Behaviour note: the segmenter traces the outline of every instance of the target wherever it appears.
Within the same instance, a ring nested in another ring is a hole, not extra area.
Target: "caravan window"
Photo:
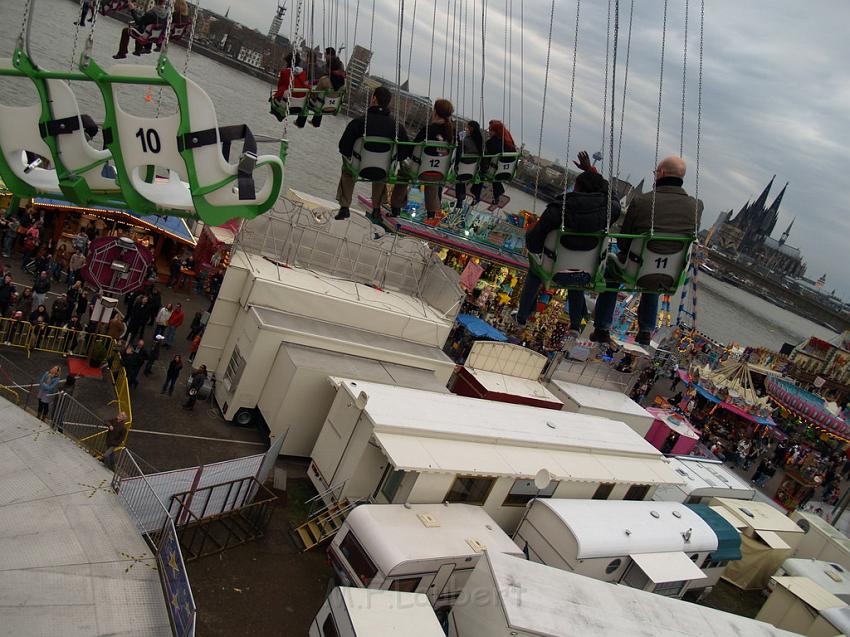
[[[640,501],[644,500],[650,489],[650,486],[646,485],[632,485],[628,490],[623,499],[626,500]]]
[[[412,593],[416,591],[421,581],[421,577],[415,577],[411,578],[404,578],[393,580],[388,590]]]
[[[443,501],[451,503],[465,503],[475,505],[483,505],[486,501],[492,488],[495,483],[495,478],[485,478],[470,476],[458,476]]]
[[[559,481],[552,481],[545,489],[539,490],[535,487],[534,480],[517,479],[514,483],[503,503],[503,506],[524,506],[531,500],[535,498],[551,498],[559,485]]]
[[[386,498],[389,503],[393,502],[406,473],[404,470],[398,470],[392,471],[389,466],[387,472],[385,479],[381,488],[381,492]]]
[[[339,545],[339,550],[343,554],[362,583],[364,587],[368,586],[374,578],[378,570],[358,541],[353,533],[350,530]]]
[[[333,618],[333,614],[329,614],[325,620],[322,625],[322,637],[339,637],[339,633]]]
[[[671,582],[667,582],[656,584],[653,592],[660,595],[668,597],[677,597],[687,583],[684,581],[673,581]]]
[[[592,497],[593,500],[607,500],[613,490],[615,486],[615,483],[601,483],[594,493]]]
[[[240,352],[238,346],[234,346],[233,352],[224,375],[228,391],[237,386],[245,367],[245,361]]]

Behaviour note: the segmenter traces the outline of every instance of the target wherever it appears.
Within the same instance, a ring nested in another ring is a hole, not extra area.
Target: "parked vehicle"
[[[446,637],[426,597],[420,594],[391,591],[371,591],[355,588],[338,587],[333,589],[312,623],[308,633],[309,637],[376,637],[386,635],[403,635],[407,637]]]

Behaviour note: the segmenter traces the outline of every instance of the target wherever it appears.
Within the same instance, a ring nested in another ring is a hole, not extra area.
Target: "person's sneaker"
[[[510,315],[511,321],[514,327],[518,329],[522,329],[525,328],[527,321],[520,321],[518,318],[518,310],[513,310]]]
[[[394,208],[391,208],[390,216],[393,217],[399,217],[401,213],[401,209],[396,207],[392,207]]]
[[[114,60],[115,59],[119,60],[122,59],[126,59],[126,54],[122,55],[120,54],[116,54],[112,56]]]
[[[647,345],[645,346],[651,345],[651,339],[652,333],[645,331],[641,331],[636,335],[635,342],[641,345]]]
[[[338,212],[333,219],[338,220],[342,220],[346,219],[350,217],[350,211],[349,207],[340,207]]]
[[[306,118],[298,117],[294,123],[296,127],[300,128],[304,128],[306,124]]]
[[[609,331],[596,328],[591,334],[589,338],[590,341],[600,343],[611,343],[610,335]]]
[[[323,120],[314,118],[311,121],[311,125],[316,128],[320,127]]]

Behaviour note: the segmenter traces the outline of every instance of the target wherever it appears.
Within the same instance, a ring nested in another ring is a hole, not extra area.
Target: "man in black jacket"
[[[350,161],[353,155],[356,141],[365,136],[386,138],[405,142],[409,140],[404,126],[397,125],[389,110],[392,95],[386,87],[379,86],[373,92],[367,114],[349,122],[338,143],[339,151],[346,160]],[[343,165],[336,198],[340,205],[336,220],[347,219],[350,215],[350,208],[355,183],[355,179]],[[380,208],[386,195],[386,182],[372,182],[372,212],[369,216],[373,222],[380,222]],[[395,152],[400,160],[405,158],[407,147],[402,147]]]
[[[536,225],[526,233],[526,246],[529,253],[543,254],[545,239],[549,233],[560,228],[563,219],[565,229],[577,232],[604,232],[608,225],[608,182],[593,169],[586,152],[582,151],[576,164],[584,171],[576,178],[574,190],[558,200],[548,205]],[[519,307],[515,319],[518,326],[524,326],[533,311],[542,282],[540,278],[529,269],[520,297]],[[583,290],[568,290],[568,311],[572,330],[580,331],[586,308]],[[598,238],[565,236],[561,237],[561,248],[576,251],[598,250]],[[555,286],[582,285],[589,283],[586,273],[557,273],[553,282]],[[621,215],[619,203],[615,198],[611,203],[611,224]]]

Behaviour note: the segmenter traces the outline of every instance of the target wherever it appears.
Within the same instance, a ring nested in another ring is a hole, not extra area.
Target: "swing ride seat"
[[[100,13],[103,15],[107,15],[109,13],[125,10],[129,5],[128,0],[107,0],[101,4],[100,9]]]
[[[486,170],[480,171],[479,178],[480,182],[510,182],[514,177],[517,169],[520,152],[503,152],[491,155],[486,154],[481,157],[481,165],[487,165]]]
[[[192,24],[192,20],[188,20],[181,22],[175,22],[172,27],[171,31],[170,40],[180,40],[190,29]]]
[[[458,158],[455,173],[455,181],[459,183],[473,183],[478,180],[481,156],[477,155],[460,155]]]
[[[35,165],[28,160],[28,153],[46,159],[52,156],[50,148],[39,133],[39,126],[42,116],[42,104],[38,102],[27,106],[11,106],[0,103],[0,175],[8,188],[18,197],[31,197],[37,194],[60,195],[61,191],[56,170]],[[9,76],[24,77],[9,58],[1,58],[0,63],[0,76]]]
[[[348,158],[343,157],[343,168],[358,181],[375,182],[389,182],[396,153],[396,142],[391,138],[375,136],[359,137],[355,142],[352,157]]]
[[[682,284],[686,275],[692,246],[696,238],[692,235],[664,235],[656,233],[644,235],[633,235],[611,234],[612,238],[632,238],[624,264],[620,257],[609,260],[609,266],[616,270],[617,276],[624,283],[622,289],[670,294],[676,291]]]
[[[291,88],[287,93],[286,91],[280,100],[275,100],[272,92],[272,98],[270,101],[270,113],[279,115],[284,118],[290,115],[306,115],[306,105],[311,89],[307,88]]]
[[[609,239],[605,233],[578,233],[557,229],[548,233],[544,241],[544,249],[541,254],[529,253],[529,269],[542,280],[546,286],[562,287],[552,281],[559,275],[568,275],[575,282],[566,287],[570,289],[595,290],[604,279],[604,265]],[[583,250],[568,249],[562,245],[561,240],[563,236],[572,237],[581,237],[593,240],[595,244]]]
[[[453,159],[456,145],[445,142],[427,140],[419,142],[396,142],[396,148],[407,147],[411,149],[409,157],[399,164],[397,173],[389,180],[393,183],[420,184],[442,184],[454,181],[453,168]]]
[[[253,218],[271,208],[279,196],[283,178],[284,142],[278,156],[268,155],[257,157],[255,140],[246,125],[218,128],[213,102],[198,84],[178,73],[164,55],[160,57],[156,66],[121,64],[104,71],[90,58],[80,68],[100,88],[105,107],[104,139],[114,159],[124,200],[136,211],[149,214],[161,211],[193,212],[207,224],[218,225],[234,217]],[[118,103],[118,91],[125,84],[166,86],[173,89],[179,112],[165,117],[140,117],[124,111]],[[244,139],[243,153],[236,165],[229,162],[230,141]],[[255,193],[254,176],[261,167],[267,179]],[[169,175],[164,179],[156,178],[156,168],[167,168]]]
[[[309,90],[306,99],[303,115],[313,114],[314,115],[336,115],[340,112],[347,90],[343,87],[342,89]]]
[[[129,36],[141,46],[146,46],[150,44],[154,44],[161,45],[163,41],[167,25],[164,23],[155,23],[149,24],[139,30],[132,21],[129,26]]]

